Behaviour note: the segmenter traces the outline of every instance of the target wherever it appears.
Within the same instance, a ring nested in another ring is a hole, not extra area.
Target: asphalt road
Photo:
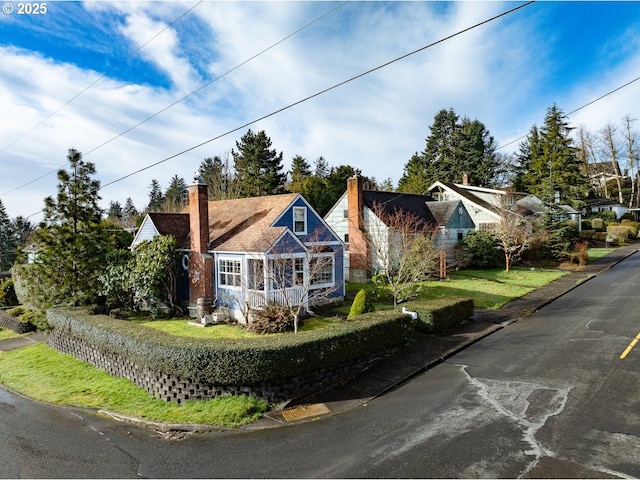
[[[166,438],[153,431],[115,422],[89,412],[45,406],[0,390],[0,477],[70,477],[311,478],[432,477],[445,478],[569,478],[640,477],[640,343],[623,359],[619,358],[640,331],[640,254],[635,254],[606,272],[580,286],[528,318],[504,328],[443,363],[361,407],[313,422],[262,430],[223,431]]]

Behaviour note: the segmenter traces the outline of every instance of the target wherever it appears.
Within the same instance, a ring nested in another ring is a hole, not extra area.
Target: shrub
[[[276,302],[269,302],[261,309],[257,309],[253,311],[253,319],[246,329],[253,333],[262,334],[281,333],[294,330],[294,315],[291,308],[287,307]]]
[[[366,313],[374,311],[374,305],[370,300],[366,290],[362,289],[356,294],[349,313],[347,318],[350,319],[356,316]]]
[[[582,222],[581,227],[582,231],[587,231],[592,230],[592,223],[590,219],[583,219]]]
[[[469,298],[463,298],[447,297],[437,299],[409,302],[403,305],[410,311],[414,311],[418,313],[418,322],[416,326],[417,330],[430,333],[438,333],[465,322],[472,317],[474,309],[473,300]]]
[[[583,242],[579,242],[574,246],[574,250],[571,256],[572,263],[578,264],[582,266],[586,265],[588,262],[588,242],[584,241]]]
[[[489,232],[479,231],[472,231],[463,238],[458,245],[457,256],[457,260],[462,266],[472,268],[495,268],[503,265],[504,260],[495,239]]]
[[[607,235],[616,243],[624,243],[629,241],[629,240],[637,237],[637,230],[630,226],[622,225],[609,225],[607,228]]]
[[[12,279],[6,279],[4,282],[0,283],[0,306],[13,306],[19,303],[16,295],[14,283]]]
[[[601,218],[595,218],[591,219],[591,226],[594,230],[602,232],[605,228],[604,220]]]
[[[596,230],[581,230],[579,234],[579,238],[587,240],[589,240],[593,239],[596,232],[594,231]]]

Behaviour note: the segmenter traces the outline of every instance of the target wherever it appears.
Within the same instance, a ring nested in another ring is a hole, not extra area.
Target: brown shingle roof
[[[209,202],[210,249],[218,251],[238,251],[265,252],[286,229],[282,227],[269,227],[296,198],[298,193],[215,201]]]
[[[189,249],[189,233],[190,229],[189,222],[189,214],[185,213],[148,213],[150,218],[158,231],[159,235],[173,235],[176,239],[177,248],[182,249]]]

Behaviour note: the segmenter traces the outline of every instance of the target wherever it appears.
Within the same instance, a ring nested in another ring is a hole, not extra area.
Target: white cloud
[[[85,159],[95,163],[103,185],[136,171],[423,46],[439,40],[514,6],[496,2],[390,2],[352,2],[136,129],[92,152],[95,148],[278,41],[335,6],[325,2],[204,2],[135,54],[170,80],[169,89],[105,78],[14,145],[0,153],[0,194],[10,216],[29,215],[42,207],[42,197],[55,193],[55,173],[7,196],[1,194],[65,164],[67,149],[73,147],[87,154]],[[322,154],[331,165],[348,164],[361,169],[365,175],[398,180],[405,164],[414,152],[422,150],[435,114],[441,109],[453,107],[457,114],[479,119],[502,144],[528,132],[532,124],[542,122],[547,107],[555,100],[566,112],[637,76],[640,64],[633,28],[620,33],[619,45],[628,46],[612,71],[558,87],[547,66],[554,62],[552,42],[545,42],[549,30],[562,24],[547,19],[543,2],[437,45],[251,126],[254,131],[264,129],[278,151],[283,151],[287,169],[292,156],[300,154],[312,162]],[[35,52],[0,46],[0,110],[6,113],[0,121],[0,150],[101,76],[83,67],[43,57]],[[87,2],[84,7],[103,16],[130,44],[117,46],[131,52],[190,8],[183,2]],[[149,182],[156,177],[164,187],[175,173],[188,180],[203,158],[230,151],[246,128],[103,189],[104,207],[111,199],[123,202],[129,196],[140,209],[146,204]],[[640,93],[640,81],[571,117],[571,122],[596,129],[629,113]],[[198,52],[191,50],[197,40]]]

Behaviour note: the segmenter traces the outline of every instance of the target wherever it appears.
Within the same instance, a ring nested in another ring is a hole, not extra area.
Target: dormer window
[[[307,228],[307,211],[306,207],[293,207],[293,229],[294,233],[299,234],[306,234]]]

